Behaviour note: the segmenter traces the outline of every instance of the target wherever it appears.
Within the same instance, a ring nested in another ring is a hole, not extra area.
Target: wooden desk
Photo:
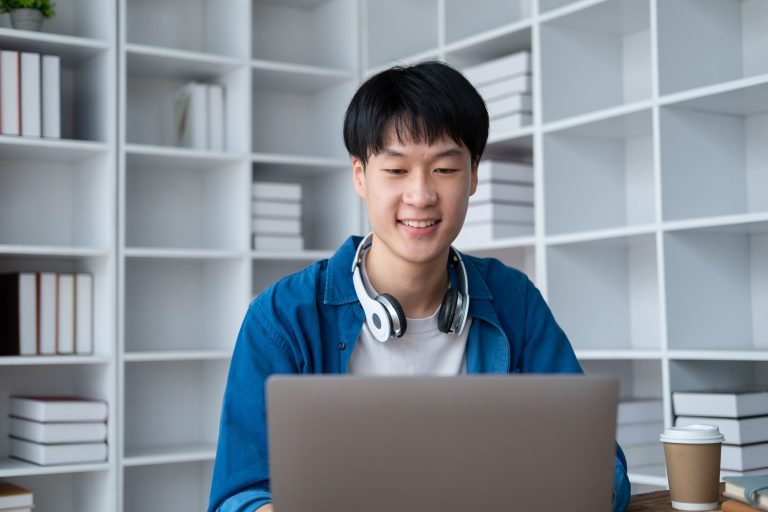
[[[630,505],[626,512],[679,512],[672,508],[668,490],[648,493],[633,495],[631,498]],[[718,507],[717,511],[722,510]]]

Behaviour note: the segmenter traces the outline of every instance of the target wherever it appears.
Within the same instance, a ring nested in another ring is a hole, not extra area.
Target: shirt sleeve
[[[223,400],[218,442],[208,512],[231,512],[252,511],[271,501],[268,460],[268,450],[265,402],[265,381],[269,375],[283,373],[297,373],[296,365],[290,351],[272,322],[265,322],[264,303],[269,303],[264,297],[252,303],[246,315],[238,335],[230,367]]]

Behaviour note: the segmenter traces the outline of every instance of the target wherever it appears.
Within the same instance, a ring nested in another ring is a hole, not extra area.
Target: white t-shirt
[[[350,359],[349,373],[356,375],[389,375],[393,376],[426,375],[454,376],[466,373],[466,344],[471,321],[469,317],[461,334],[444,333],[439,330],[437,319],[439,308],[430,317],[417,319],[407,318],[406,332],[401,338],[380,342],[372,334],[369,328],[364,324]],[[365,288],[373,298],[377,295],[369,281],[364,267],[361,263],[361,275]]]

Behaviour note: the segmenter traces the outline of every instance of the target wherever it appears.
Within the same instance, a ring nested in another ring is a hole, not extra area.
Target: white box
[[[701,392],[674,392],[672,396],[673,406],[675,414],[681,416],[708,416],[737,418],[742,417],[768,415],[768,390],[763,389],[753,390],[744,390]]]
[[[10,438],[10,456],[40,465],[63,464],[106,461],[107,457],[107,443],[42,444]]]
[[[289,218],[300,219],[302,210],[302,202],[281,202],[256,199],[252,201],[252,210],[253,216],[260,217]]]
[[[476,86],[500,80],[509,77],[530,73],[531,69],[531,56],[529,51],[521,51],[474,66],[463,69],[464,76]]]
[[[678,416],[675,421],[675,426],[685,426],[695,424],[704,424],[717,426],[725,438],[724,443],[738,445],[768,442],[768,416],[762,416],[743,418],[739,419],[733,418],[699,417],[701,416]]]
[[[36,53],[25,53],[21,53],[21,133],[23,136],[36,137],[40,137],[42,133],[41,72],[41,55]]]
[[[284,236],[258,235],[254,234],[252,237],[252,246],[254,250],[274,250],[297,251],[303,250],[304,244],[303,236]]]
[[[528,114],[518,113],[490,120],[489,127],[489,138],[502,134],[519,130],[532,124],[532,116]]]
[[[534,225],[531,223],[491,223],[465,224],[455,241],[456,244],[466,246],[486,243],[496,239],[523,236],[530,236],[534,234]]]
[[[505,183],[487,182],[478,183],[476,192],[469,199],[469,205],[491,202],[514,203],[532,205],[534,200],[534,191],[533,186],[527,185]]]
[[[722,445],[721,452],[721,468],[729,470],[740,471],[747,471],[760,468],[767,468],[768,473],[768,443],[761,443],[741,446],[735,445]]]
[[[252,185],[252,197],[255,199],[261,199],[281,201],[300,201],[302,197],[302,189],[301,184],[297,183],[267,182],[255,181]]]
[[[301,221],[297,219],[281,219],[256,217],[252,219],[252,232],[256,234],[298,235],[301,234]]]
[[[20,73],[20,55],[18,51],[0,50],[0,134],[5,135],[21,135]]]
[[[486,102],[499,98],[515,94],[530,93],[532,89],[532,80],[530,75],[523,75],[511,78],[495,83],[477,87],[478,92]]]
[[[519,183],[533,185],[533,168],[531,164],[496,161],[494,160],[482,160],[478,166],[478,180],[480,183],[489,181],[498,182]]]
[[[496,203],[489,203],[473,204],[469,206],[465,220],[465,223],[472,224],[488,222],[515,223],[523,223],[530,224],[534,222],[535,214],[533,206]]]
[[[532,102],[531,95],[526,93],[520,93],[487,101],[486,102],[486,107],[490,118],[493,119],[515,113],[532,113]]]
[[[61,138],[61,114],[60,57],[49,55],[43,55],[41,68],[42,74],[42,136],[48,138]]]

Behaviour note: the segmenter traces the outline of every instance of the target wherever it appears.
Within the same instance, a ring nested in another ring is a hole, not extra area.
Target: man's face
[[[477,165],[472,164],[469,150],[446,136],[431,145],[407,140],[400,142],[392,129],[381,152],[370,157],[365,168],[360,160],[353,158],[353,178],[355,189],[366,203],[368,215],[374,234],[374,246],[382,247],[387,256],[413,263],[424,263],[443,257],[463,225],[468,205],[469,196],[475,192],[477,184]]]

